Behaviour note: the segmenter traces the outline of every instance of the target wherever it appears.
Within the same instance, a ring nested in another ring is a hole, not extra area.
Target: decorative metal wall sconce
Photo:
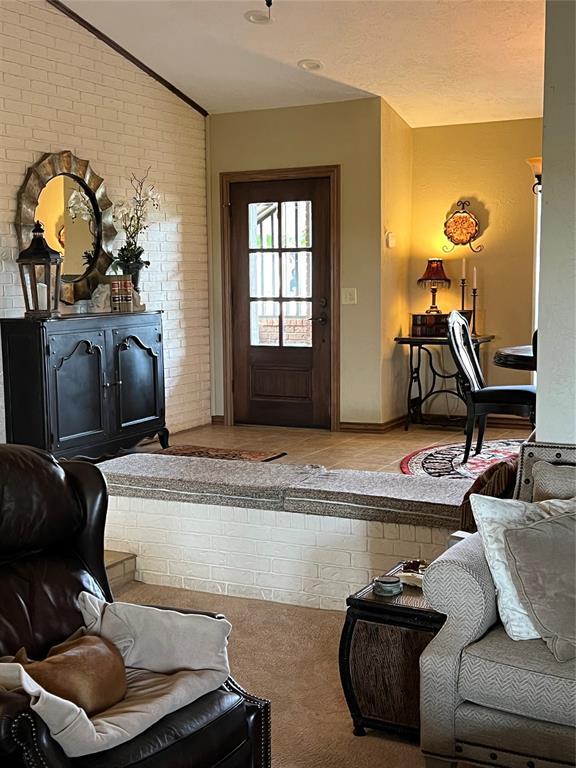
[[[457,203],[459,210],[453,212],[446,220],[444,226],[444,233],[453,245],[451,246],[443,246],[442,249],[445,253],[451,253],[456,245],[468,245],[473,252],[477,253],[483,250],[484,245],[479,245],[475,248],[472,244],[479,234],[479,222],[476,216],[466,208],[470,207],[470,202],[466,200],[462,200]]]
[[[533,157],[527,159],[527,163],[528,163],[536,180],[532,188],[533,193],[536,194],[541,193],[542,189],[542,157]]]

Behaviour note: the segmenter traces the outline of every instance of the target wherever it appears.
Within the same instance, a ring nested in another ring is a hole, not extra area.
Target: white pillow
[[[512,579],[506,555],[504,531],[511,528],[520,528],[549,517],[568,513],[574,506],[574,500],[550,500],[537,503],[530,503],[517,500],[495,498],[473,494],[470,498],[474,518],[484,546],[485,554],[496,588],[498,609],[505,630],[512,639],[517,640],[538,639],[540,635],[521,603]]]

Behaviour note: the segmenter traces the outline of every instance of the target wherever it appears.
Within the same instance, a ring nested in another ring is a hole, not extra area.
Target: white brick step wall
[[[107,547],[136,554],[136,579],[147,583],[331,609],[344,609],[346,597],[403,559],[419,558],[432,560],[444,550],[450,533],[449,529],[367,521],[282,511],[262,510],[127,497],[111,496],[106,531]]]

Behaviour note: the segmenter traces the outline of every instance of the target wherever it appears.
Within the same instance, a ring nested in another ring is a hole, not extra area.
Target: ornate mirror
[[[40,220],[44,226],[46,240],[50,246],[61,253],[64,259],[62,267],[62,300],[70,304],[79,299],[89,298],[112,262],[111,245],[117,233],[113,223],[111,202],[107,196],[102,178],[95,174],[88,161],[79,159],[69,151],[44,155],[37,163],[29,168],[24,183],[19,192],[16,219],[16,226],[20,251],[30,244],[35,220]]]

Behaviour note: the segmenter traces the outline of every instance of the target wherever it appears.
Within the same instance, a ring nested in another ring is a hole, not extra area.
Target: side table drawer
[[[412,729],[419,729],[419,657],[436,633],[360,619],[355,622],[352,630],[348,663],[351,686],[362,719],[381,721],[383,725],[389,724]]]

